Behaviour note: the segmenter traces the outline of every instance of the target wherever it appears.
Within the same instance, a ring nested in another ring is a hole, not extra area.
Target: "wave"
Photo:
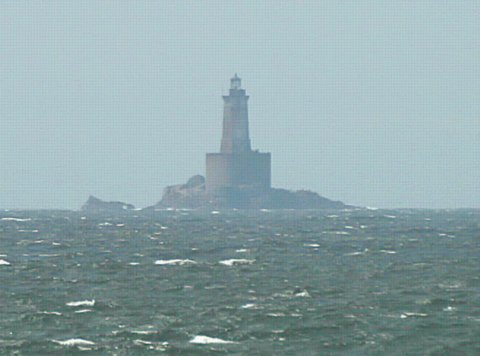
[[[196,262],[192,260],[186,259],[173,259],[169,260],[159,260],[155,261],[155,265],[179,265],[192,264],[196,264]]]
[[[190,343],[195,344],[234,344],[238,342],[229,341],[217,338],[207,337],[209,336],[197,335],[199,336],[195,336],[191,341],[190,339]]]
[[[69,302],[65,304],[68,306],[74,307],[81,306],[94,306],[95,304],[95,300],[83,300],[85,301],[81,301]]]
[[[247,264],[252,264],[256,261],[255,260],[241,259],[231,259],[227,260],[219,261],[219,265],[220,264],[228,266],[238,265]]]
[[[23,222],[30,221],[33,219],[29,218],[26,218],[26,219],[10,217],[4,217],[6,218],[2,218],[1,221],[8,221]]]
[[[66,340],[62,341],[58,340],[52,340],[52,342],[56,343],[63,346],[90,346],[95,345],[95,343],[91,341],[79,338],[73,338]]]

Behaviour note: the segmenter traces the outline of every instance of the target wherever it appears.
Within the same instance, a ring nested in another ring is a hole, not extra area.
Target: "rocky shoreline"
[[[229,190],[220,196],[213,196],[207,193],[205,187],[205,178],[200,175],[195,175],[184,184],[172,185],[165,188],[161,200],[156,204],[141,210],[174,208],[175,209],[201,209],[205,208],[218,209],[229,209],[233,208],[240,209],[342,209],[352,207],[339,201],[334,201],[321,196],[314,192],[307,190],[302,190],[294,191],[278,188],[272,188],[266,191],[260,191],[247,187],[241,187]],[[83,211],[97,212],[135,210],[133,205],[121,202],[105,202],[91,195],[81,209]]]

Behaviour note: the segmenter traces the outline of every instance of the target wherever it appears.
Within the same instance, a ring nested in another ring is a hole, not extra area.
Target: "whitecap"
[[[169,347],[169,343],[167,342],[157,342],[149,341],[138,339],[137,339],[133,341],[134,344],[138,346],[145,346],[149,348],[147,349],[161,351],[167,351],[165,350]]]
[[[429,315],[425,313],[406,312],[400,315],[401,318],[414,317],[426,317]]]
[[[245,264],[252,264],[256,261],[255,260],[241,259],[231,259],[227,260],[223,260],[218,263],[224,265],[229,266]]]
[[[207,337],[209,336],[197,335],[199,336],[195,336],[191,341],[190,339],[190,343],[195,344],[232,344],[236,343],[236,342],[224,340],[217,338]]]
[[[443,289],[457,289],[462,287],[463,285],[462,283],[458,282],[454,282],[450,284],[441,283],[437,286]]]
[[[310,244],[304,244],[304,246],[308,247],[312,247],[316,248],[321,246],[318,244],[312,243]]]
[[[309,291],[304,290],[301,292],[294,293],[294,296],[297,297],[311,297],[309,293],[307,292]]]
[[[211,214],[216,215],[216,214],[220,214],[220,212],[218,211],[211,211]]]
[[[62,314],[63,313],[52,311],[54,312],[43,311],[40,313],[47,315],[52,315],[61,316]]]
[[[81,351],[90,351],[93,349],[91,348],[78,346],[78,349]]]
[[[132,266],[136,266],[140,264],[139,262],[129,262],[131,263],[127,263]]]
[[[398,252],[391,250],[380,250],[379,252],[387,254],[395,254]]]
[[[8,261],[1,259],[0,260],[0,266],[3,265],[11,265]]]
[[[29,218],[26,218],[26,219],[10,217],[6,217],[1,219],[3,221],[10,221],[23,222],[30,221],[33,219]]]
[[[83,300],[85,301],[81,301],[69,302],[65,304],[68,306],[74,307],[81,306],[94,306],[95,304],[95,300]]]
[[[192,260],[186,259],[173,259],[169,260],[159,260],[155,261],[155,265],[179,265],[192,264],[196,264],[196,262]]]
[[[91,341],[79,338],[71,338],[73,339],[63,340],[65,341],[56,340],[52,340],[52,342],[56,343],[63,346],[90,346],[95,345],[95,343]]]
[[[90,309],[83,309],[75,311],[75,313],[88,313],[94,311]]]
[[[257,305],[253,303],[250,303],[246,304],[240,307],[243,309],[259,309],[258,305]]]
[[[283,313],[268,313],[265,315],[269,316],[274,317],[282,317],[287,316]]]
[[[234,252],[239,253],[245,253],[250,251],[247,249],[238,249]]]
[[[360,252],[361,251],[357,252],[353,252],[345,254],[345,256],[353,256],[364,255],[364,252]]]
[[[131,330],[133,331],[129,331],[134,334],[145,335],[155,334],[158,332],[154,330],[143,331],[145,330]]]

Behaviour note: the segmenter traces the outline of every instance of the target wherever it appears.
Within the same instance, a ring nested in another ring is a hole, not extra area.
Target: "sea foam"
[[[232,344],[236,343],[236,342],[224,340],[218,338],[214,338],[206,336],[198,335],[199,336],[195,336],[191,341],[190,339],[190,343],[195,344]]]
[[[62,314],[63,313],[52,311],[54,312],[43,311],[40,313],[47,315],[52,315],[61,316]]]
[[[223,260],[218,263],[224,265],[229,266],[245,264],[252,264],[256,261],[255,260],[241,259],[231,259],[227,260]]]
[[[6,217],[1,219],[3,221],[10,221],[23,222],[30,221],[33,219],[28,218],[24,219],[11,217]]]
[[[196,262],[192,260],[186,259],[173,259],[169,260],[159,260],[155,261],[155,265],[179,265],[192,264],[196,264]]]
[[[56,343],[63,346],[90,346],[95,345],[95,343],[91,341],[79,338],[71,338],[73,339],[63,340],[65,341],[56,340],[52,340],[52,342]]]
[[[74,307],[83,306],[94,306],[95,304],[95,300],[83,300],[85,301],[81,301],[69,302],[65,304],[68,306]]]

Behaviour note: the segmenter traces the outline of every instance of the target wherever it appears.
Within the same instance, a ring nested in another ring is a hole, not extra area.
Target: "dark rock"
[[[82,211],[97,212],[116,212],[136,209],[133,205],[120,202],[116,201],[110,202],[106,202],[99,199],[93,196],[90,196],[85,204],[81,208]]]
[[[186,184],[175,185],[166,187],[163,194],[162,200],[155,205],[154,208],[186,208],[190,209],[205,208],[215,208],[264,209],[339,209],[349,207],[340,201],[333,201],[323,197],[314,192],[305,190],[291,191],[284,189],[272,188],[266,191],[261,191],[248,187],[229,189],[214,196],[207,194],[205,188],[205,181],[204,177],[200,175],[196,175],[188,180]]]
[[[161,208],[198,208],[207,205],[207,198],[205,192],[205,180],[203,176],[198,175],[189,179],[186,184],[175,185],[166,187],[163,193],[162,200],[154,207]]]
[[[205,184],[205,177],[204,177],[201,175],[195,175],[189,179],[185,185],[185,188],[191,188],[198,187]]]

